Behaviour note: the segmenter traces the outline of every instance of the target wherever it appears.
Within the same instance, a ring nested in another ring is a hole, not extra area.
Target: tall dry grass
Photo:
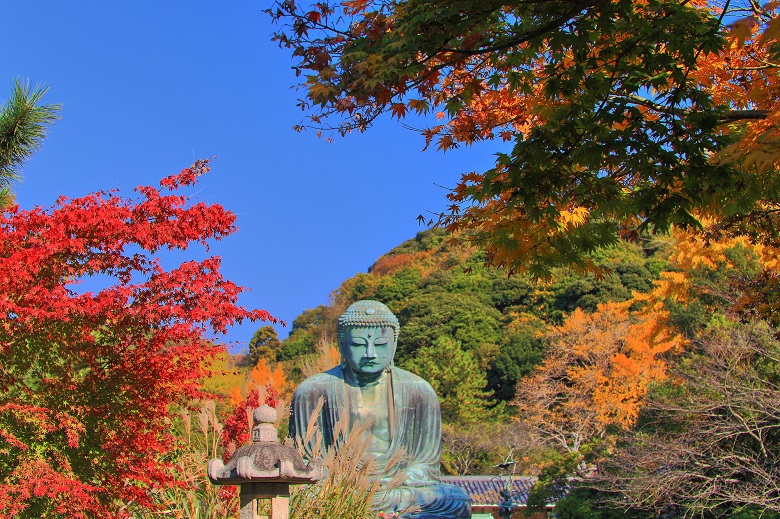
[[[378,474],[378,465],[376,458],[368,453],[371,442],[369,435],[371,423],[356,424],[347,435],[342,434],[346,429],[346,423],[342,419],[336,426],[334,437],[347,437],[331,448],[323,452],[317,427],[316,419],[323,404],[322,399],[310,418],[304,442],[314,437],[317,447],[314,454],[323,457],[326,476],[316,484],[293,487],[291,494],[291,519],[375,519],[380,516],[374,505],[383,492],[400,486],[404,478],[402,474],[390,481],[383,482]],[[387,465],[389,469],[404,461],[405,455],[402,451],[391,458]]]
[[[340,353],[337,344],[327,333],[323,333],[320,337],[317,344],[317,352],[313,355],[302,358],[300,366],[302,375],[307,378],[318,373],[326,371],[336,366],[340,363]]]
[[[239,504],[236,493],[210,483],[206,471],[208,459],[220,457],[219,438],[223,426],[217,419],[214,401],[206,401],[196,414],[182,408],[179,414],[182,424],[180,443],[172,456],[170,470],[177,484],[153,495],[157,506],[155,510],[132,509],[131,516],[135,519],[154,519],[165,518],[190,519],[238,519]],[[193,429],[193,421],[197,425]]]

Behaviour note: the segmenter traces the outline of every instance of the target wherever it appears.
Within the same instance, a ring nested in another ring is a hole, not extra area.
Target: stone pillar
[[[240,502],[240,519],[260,519],[257,510],[258,504],[255,496],[249,489],[249,484],[241,485],[239,494]]]
[[[271,512],[270,519],[289,519],[289,484],[285,483],[248,483],[240,486],[240,519],[261,519],[257,512],[258,503],[257,499],[271,499]]]

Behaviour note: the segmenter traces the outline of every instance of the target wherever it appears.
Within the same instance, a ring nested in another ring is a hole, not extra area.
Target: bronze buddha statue
[[[438,399],[431,385],[417,375],[393,366],[392,360],[396,350],[400,326],[398,320],[384,304],[369,299],[352,304],[338,320],[338,340],[342,365],[308,378],[297,388],[291,404],[290,436],[302,444],[312,415],[322,398],[324,403],[316,419],[320,428],[322,447],[329,448],[337,443],[336,426],[341,420],[347,421],[345,431],[351,431],[354,423],[368,424],[368,453],[378,461],[378,476],[385,482],[404,480],[400,485],[390,485],[379,494],[375,503],[377,510],[386,512],[405,511],[404,517],[419,519],[439,518],[458,519],[471,517],[470,501],[465,491],[458,486],[440,483],[441,417]],[[303,446],[305,459],[314,455],[315,441],[314,437]],[[388,463],[402,449],[406,462]]]

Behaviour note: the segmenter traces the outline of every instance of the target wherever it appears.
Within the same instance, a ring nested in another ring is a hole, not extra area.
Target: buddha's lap
[[[442,483],[437,483],[431,485],[412,487],[401,486],[382,492],[377,502],[377,509],[388,511],[420,510],[418,513],[404,514],[404,517],[425,518],[450,518],[454,519],[470,517],[470,499],[464,490],[458,486]]]

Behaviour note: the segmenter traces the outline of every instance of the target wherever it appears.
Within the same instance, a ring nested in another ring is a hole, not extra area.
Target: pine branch
[[[15,180],[19,178],[19,171],[32,154],[39,149],[42,141],[46,135],[48,125],[59,119],[58,112],[61,106],[56,104],[44,105],[38,105],[49,87],[39,86],[33,88],[28,84],[16,79],[12,93],[4,106],[0,107],[0,188],[7,187]]]

